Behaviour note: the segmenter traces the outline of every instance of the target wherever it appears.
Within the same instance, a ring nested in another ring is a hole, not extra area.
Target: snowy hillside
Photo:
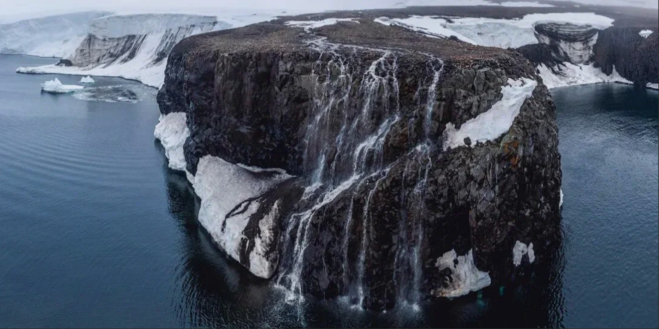
[[[74,45],[71,43],[60,47],[61,53],[66,60],[57,65],[52,65],[30,68],[17,68],[18,73],[58,73],[62,74],[115,76],[138,80],[147,85],[159,88],[163,84],[167,57],[174,45],[187,36],[230,27],[227,23],[217,21],[216,16],[183,15],[173,14],[140,14],[136,15],[115,15],[98,18],[89,21],[83,31],[85,35]],[[52,51],[45,56],[58,55]]]
[[[25,20],[9,24],[0,25],[0,53],[5,54],[23,54],[47,57],[68,57],[72,55],[77,47],[87,35],[89,21],[108,15],[110,12],[84,12],[79,13]]]

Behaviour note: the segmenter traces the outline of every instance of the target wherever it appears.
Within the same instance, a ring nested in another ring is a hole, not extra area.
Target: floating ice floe
[[[464,140],[468,137],[471,141],[470,147],[478,142],[492,141],[509,131],[523,104],[526,99],[531,97],[534,90],[538,83],[535,80],[524,78],[518,80],[508,79],[508,85],[502,87],[502,99],[493,105],[489,110],[466,122],[457,130],[453,123],[448,123],[444,132],[444,149],[460,147],[466,145]]]
[[[47,81],[42,84],[42,91],[55,94],[62,94],[73,93],[81,90],[85,88],[77,85],[63,85],[57,77],[53,80]]]
[[[89,76],[83,77],[81,78],[80,83],[88,84],[92,84],[96,82],[94,80],[91,76],[87,75]]]
[[[554,71],[543,64],[539,65],[537,69],[545,85],[550,89],[569,86],[589,84],[614,82],[626,84],[632,84],[634,83],[622,77],[613,66],[612,75],[607,75],[592,64],[580,64],[578,65],[567,62],[565,62],[554,68]]]
[[[652,30],[643,30],[639,32],[639,35],[642,37],[647,39],[653,32]]]
[[[463,296],[475,291],[485,288],[491,284],[491,279],[488,273],[478,270],[474,262],[472,249],[466,255],[458,256],[455,250],[451,250],[438,259],[435,265],[441,271],[447,268],[452,270],[451,279],[447,282],[448,286],[440,288],[436,293],[437,295],[450,298]]]
[[[285,23],[287,26],[294,27],[303,28],[307,31],[317,28],[325,26],[337,24],[339,22],[350,22],[359,23],[359,21],[353,18],[328,18],[323,20],[313,21],[314,20],[306,21],[288,21]]]
[[[535,255],[532,242],[528,246],[520,241],[516,241],[516,243],[513,248],[513,263],[516,267],[522,264],[523,256],[528,256],[528,261],[532,264],[535,260]]]
[[[659,90],[659,84],[657,83],[647,83],[646,87],[650,89]]]

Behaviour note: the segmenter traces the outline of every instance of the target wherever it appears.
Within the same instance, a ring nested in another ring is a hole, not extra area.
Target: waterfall
[[[312,66],[311,78],[313,85],[313,106],[306,129],[303,168],[308,181],[301,203],[307,205],[289,217],[283,235],[284,251],[290,258],[280,265],[277,284],[287,289],[287,302],[303,302],[304,286],[305,253],[316,233],[312,228],[315,216],[327,205],[343,197],[348,203],[340,245],[343,249],[342,282],[343,293],[354,299],[359,307],[363,307],[369,286],[365,279],[369,261],[369,244],[373,237],[372,217],[373,199],[383,181],[387,178],[391,168],[384,158],[385,141],[393,127],[405,123],[408,118],[401,112],[400,97],[398,51],[375,49],[333,44],[320,39],[310,43],[310,48],[319,55]],[[419,169],[409,197],[402,190],[404,207],[418,208],[423,202],[428,174],[432,167],[431,124],[436,100],[436,90],[443,66],[441,60],[428,55],[427,71],[419,81],[418,112],[425,116],[420,118],[426,141],[409,152],[411,159],[406,165],[403,181],[412,168]],[[420,212],[415,223],[407,223],[407,216],[400,223],[399,248],[396,252],[394,277],[397,295],[417,302],[422,278],[421,251],[424,231]],[[352,230],[355,223],[362,230],[356,233],[362,238],[357,245],[356,263],[350,264],[349,250]],[[366,192],[362,211],[355,211],[357,193]]]

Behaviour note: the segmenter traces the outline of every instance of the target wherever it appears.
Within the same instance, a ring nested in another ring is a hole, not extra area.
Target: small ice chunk
[[[659,84],[657,83],[647,83],[646,87],[650,89],[659,90]]]
[[[84,89],[84,87],[75,85],[63,85],[57,77],[53,80],[47,81],[42,84],[42,91],[55,94],[63,94],[72,93]]]
[[[466,145],[464,140],[468,137],[471,141],[470,146],[473,146],[478,142],[492,141],[509,131],[523,104],[526,99],[531,97],[537,85],[535,80],[524,78],[518,80],[509,79],[507,86],[502,87],[502,99],[493,105],[489,110],[466,122],[462,125],[460,129],[456,129],[452,123],[448,123],[444,132],[444,149],[460,147]]]
[[[653,32],[652,30],[643,30],[639,32],[639,35],[642,37],[647,39]]]
[[[513,263],[516,267],[522,264],[523,256],[527,255],[530,264],[535,261],[535,253],[533,249],[533,243],[529,243],[531,244],[527,245],[517,240],[513,248]]]
[[[559,208],[562,208],[564,199],[564,194],[561,188],[560,190],[560,195]]]
[[[94,79],[90,76],[86,76],[81,78],[80,83],[87,84],[91,84],[95,83]]]
[[[488,273],[478,270],[474,262],[472,249],[466,255],[458,256],[454,249],[447,252],[441,257],[437,259],[436,266],[441,271],[449,267],[452,272],[448,287],[440,288],[437,293],[439,296],[452,298],[466,295],[484,288],[491,284],[491,279]]]

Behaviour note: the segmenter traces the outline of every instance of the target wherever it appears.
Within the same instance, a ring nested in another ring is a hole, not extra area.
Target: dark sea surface
[[[162,148],[152,135],[160,114],[155,99],[156,90],[123,79],[95,77],[95,86],[114,87],[80,97],[40,93],[40,84],[57,76],[65,84],[77,84],[81,77],[56,75],[20,75],[13,72],[19,67],[54,63],[55,59],[0,55],[0,327],[161,327],[184,326],[257,327],[300,326],[479,326],[658,327],[658,93],[622,85],[608,84],[556,89],[553,93],[558,109],[565,200],[563,212],[563,236],[558,239],[550,266],[516,279],[515,284],[492,287],[466,297],[423,304],[418,311],[406,304],[382,314],[355,309],[343,300],[319,301],[308,298],[306,304],[285,304],[283,291],[253,276],[218,250],[196,220],[198,202],[184,176],[168,169]],[[140,99],[136,102],[109,102],[129,90]]]

